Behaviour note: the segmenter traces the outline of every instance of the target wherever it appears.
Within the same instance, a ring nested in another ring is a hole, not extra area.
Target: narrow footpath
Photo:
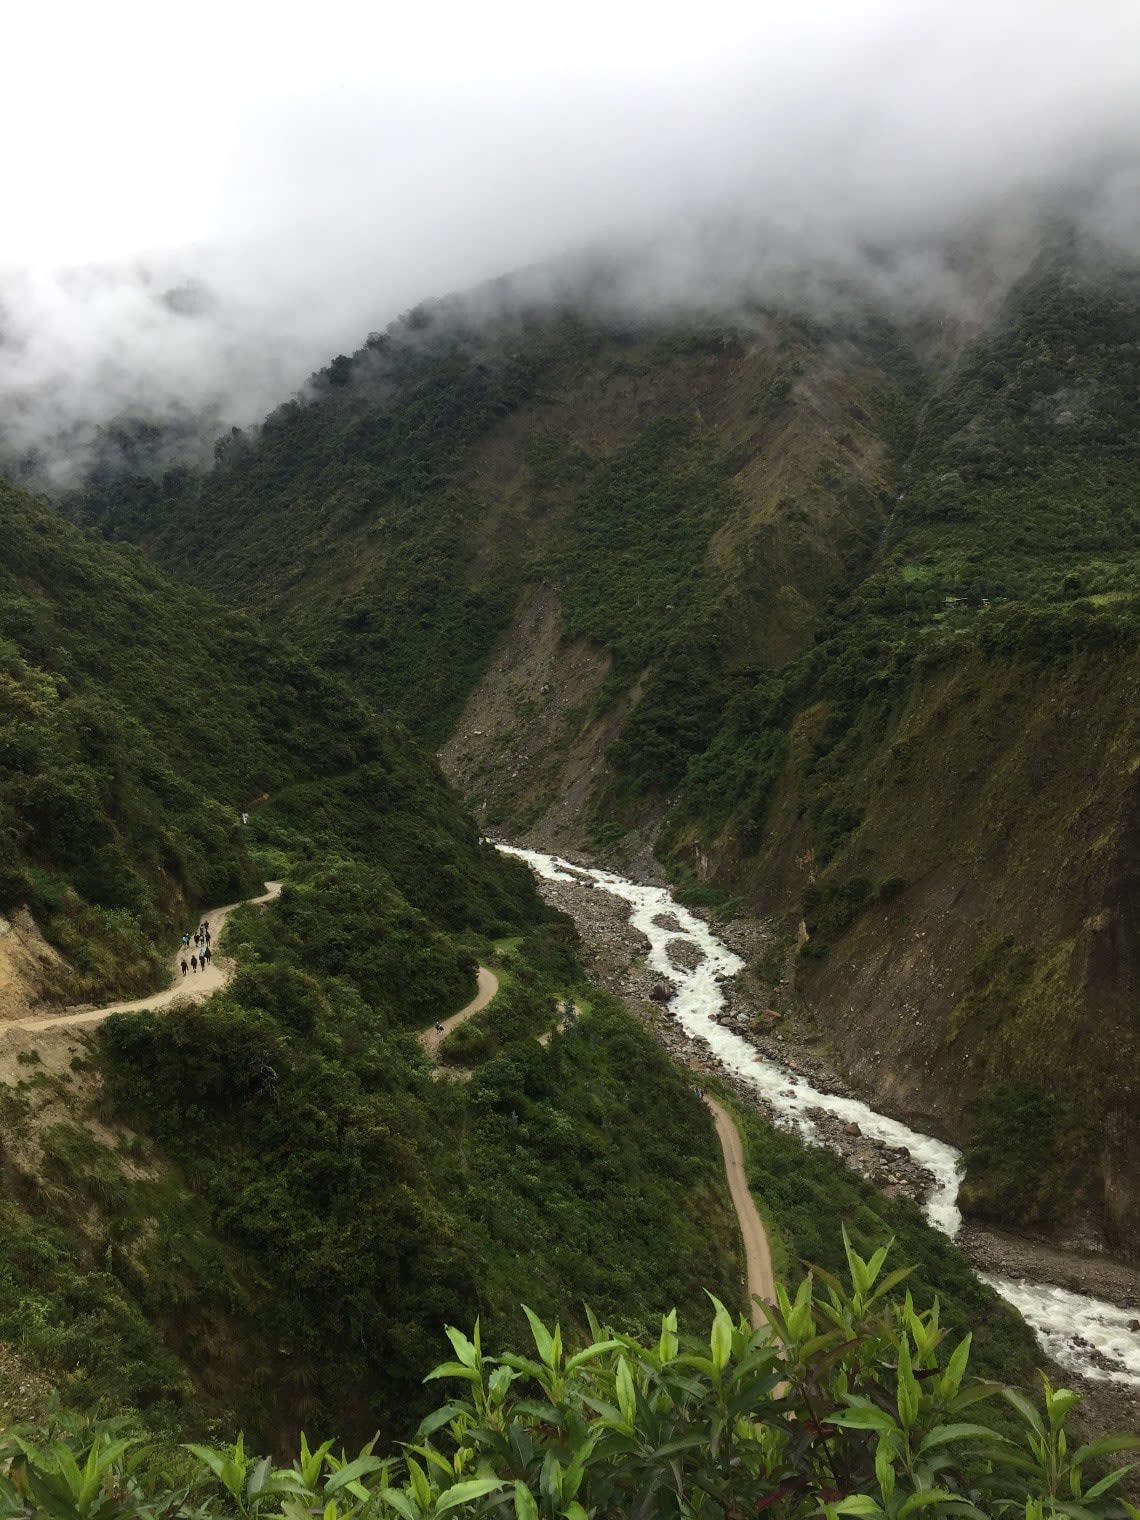
[[[706,1095],[704,1100],[712,1112],[723,1155],[728,1184],[744,1243],[746,1267],[746,1285],[751,1307],[751,1323],[755,1328],[767,1321],[757,1297],[767,1303],[775,1301],[775,1286],[769,1241],[748,1185],[740,1135],[730,1115],[718,1101]]]
[[[170,959],[174,980],[166,989],[140,999],[94,1008],[84,1005],[65,1009],[62,1013],[46,1017],[33,1017],[15,1020],[0,1026],[0,1032],[15,1029],[35,1031],[63,1026],[72,1027],[98,1024],[115,1012],[138,1012],[165,1007],[177,1002],[204,1000],[224,987],[233,976],[233,962],[221,956],[214,957],[204,969],[183,977],[180,968],[182,953],[181,945]],[[228,913],[247,903],[232,903],[203,913],[200,917],[210,923],[212,940],[218,941]],[[255,905],[265,904],[280,895],[282,882],[266,882],[267,890],[262,896],[246,901]]]
[[[488,968],[479,965],[476,997],[471,1002],[436,1026],[431,1027],[421,1033],[420,1038],[425,1051],[434,1058],[442,1042],[454,1029],[486,1007],[498,993],[499,981],[495,973]]]

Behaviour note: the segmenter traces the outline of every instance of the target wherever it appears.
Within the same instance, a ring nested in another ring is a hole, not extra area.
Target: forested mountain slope
[[[1140,1096],[1137,1092],[1137,794],[1140,302],[1134,276],[1087,268],[1054,248],[970,341],[859,317],[838,325],[757,310],[721,324],[653,331],[532,312],[492,331],[446,306],[422,312],[318,376],[309,397],[278,410],[254,435],[229,438],[209,476],[106,482],[69,509],[273,621],[436,743],[483,821],[544,842],[637,859],[648,843],[685,885],[727,892],[809,936],[776,1000],[811,1008],[847,1065],[890,1106],[967,1143],[971,1206],[1003,1221],[1089,1231],[1129,1254],[1140,1254]],[[775,980],[780,956],[756,970]]]
[[[249,621],[155,571],[137,551],[78,531],[39,503],[0,482],[0,528],[5,549],[0,567],[0,912],[26,904],[85,977],[67,991],[145,990],[166,972],[150,946],[200,907],[249,893],[262,876],[249,854],[240,814],[272,797],[271,810],[324,844],[368,839],[399,891],[443,929],[537,920],[542,911],[525,875],[480,843],[469,819],[434,765],[398,728],[386,723],[303,657],[265,641]]]
[[[419,1383],[445,1321],[474,1318],[518,1330],[521,1299],[584,1327],[583,1300],[630,1326],[646,1324],[659,1292],[694,1310],[708,1286],[734,1300],[739,1276],[733,1220],[711,1123],[690,1086],[624,1010],[578,990],[583,1017],[543,1048],[534,1037],[557,1025],[556,1001],[582,984],[569,925],[541,905],[527,870],[484,844],[432,758],[303,657],[266,641],[246,619],[167,579],[133,550],[78,530],[18,491],[1,487],[0,722],[4,911],[15,918],[25,904],[61,952],[40,1003],[149,987],[165,972],[177,934],[204,909],[256,887],[270,868],[287,879],[277,904],[234,914],[221,949],[239,959],[236,979],[206,1003],[114,1016],[94,1033],[64,1025],[4,1029],[16,1011],[10,984],[0,980],[0,1341],[48,1376],[69,1406],[135,1409],[179,1439],[246,1428],[267,1444],[291,1439],[308,1420],[353,1439],[392,1429],[427,1398]],[[503,989],[484,1019],[486,1050],[469,1082],[435,1080],[417,1032],[468,1000],[478,956],[496,958]],[[22,1409],[20,1386],[3,1390]]]

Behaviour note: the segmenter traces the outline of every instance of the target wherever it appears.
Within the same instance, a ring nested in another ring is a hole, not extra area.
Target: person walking
[[[188,963],[184,952],[180,960],[181,967],[181,971],[184,978],[188,971]]]
[[[182,937],[182,945],[184,950],[188,950],[190,943],[190,936],[189,932],[185,932]]]
[[[196,954],[192,953],[190,960],[190,965],[193,972],[196,973],[198,968],[198,959]]]

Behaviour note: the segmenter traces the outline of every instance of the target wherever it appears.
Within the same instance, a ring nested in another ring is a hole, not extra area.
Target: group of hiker
[[[208,920],[203,920],[191,937],[190,931],[183,934],[180,960],[181,972],[184,977],[189,973],[197,973],[199,969],[204,970],[212,960],[211,937]]]

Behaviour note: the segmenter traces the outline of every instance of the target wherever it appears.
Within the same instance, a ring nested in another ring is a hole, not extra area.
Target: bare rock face
[[[0,919],[0,1024],[8,1021],[52,1012],[67,1001],[71,978],[67,964],[55,949],[45,941],[30,913],[25,909],[18,909],[10,919]]]

